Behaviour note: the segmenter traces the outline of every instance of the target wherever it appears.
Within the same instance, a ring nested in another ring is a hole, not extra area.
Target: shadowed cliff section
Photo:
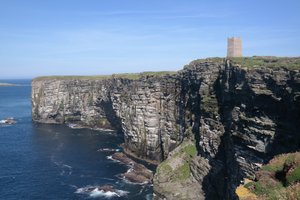
[[[299,150],[299,82],[299,58],[285,58],[265,57],[261,58],[255,57],[253,61],[249,58],[244,58],[245,66],[238,64],[236,59],[232,61],[228,60],[211,59],[194,61],[182,70],[182,90],[181,100],[186,122],[184,127],[186,131],[194,134],[196,146],[198,151],[198,156],[192,158],[190,165],[190,176],[186,180],[197,180],[198,184],[202,186],[202,197],[188,195],[186,188],[181,185],[174,187],[179,182],[173,183],[172,178],[167,182],[159,182],[166,177],[175,177],[176,169],[173,174],[168,173],[165,177],[161,172],[155,175],[154,189],[157,194],[156,199],[236,199],[235,189],[244,177],[254,176],[256,170],[274,156],[280,153]],[[166,161],[158,169],[165,168],[166,164],[175,162],[176,157],[170,154]],[[171,185],[174,190],[173,194],[167,190]]]
[[[206,199],[232,199],[236,198],[234,191],[244,177],[253,177],[255,172],[262,164],[267,162],[276,155],[299,150],[299,125],[300,119],[298,115],[300,106],[297,97],[299,94],[299,71],[291,71],[282,66],[273,68],[262,67],[255,69],[243,68],[227,61],[223,70],[221,70],[216,89],[218,96],[218,102],[220,117],[225,130],[224,134],[221,138],[220,146],[215,158],[210,160],[212,169],[204,179],[203,183]],[[217,167],[213,167],[217,159],[222,163],[222,170],[219,176],[215,176],[215,172]]]
[[[212,58],[193,61],[176,74],[172,73],[147,74],[131,77],[128,73],[126,77],[116,76],[101,78],[50,78],[52,77],[34,79],[32,85],[33,117],[34,121],[45,123],[78,123],[88,127],[113,128],[122,130],[125,142],[125,148],[133,154],[139,157],[156,161],[164,161],[159,165],[154,180],[154,189],[157,199],[236,199],[235,189],[244,177],[253,176],[260,166],[270,160],[274,155],[299,150],[300,146],[299,132],[300,128],[300,58],[253,57],[251,58],[235,58],[231,60],[220,58]]]

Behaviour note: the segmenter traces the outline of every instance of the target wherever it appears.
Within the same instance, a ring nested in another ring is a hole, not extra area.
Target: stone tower
[[[242,39],[237,37],[231,37],[233,38],[228,38],[227,41],[227,57],[242,57]]]

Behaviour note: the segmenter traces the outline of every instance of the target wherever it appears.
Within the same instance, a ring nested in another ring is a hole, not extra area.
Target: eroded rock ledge
[[[175,74],[146,74],[134,79],[129,77],[115,76],[102,78],[72,77],[61,77],[39,78],[32,81],[32,113],[34,121],[45,123],[76,123],[93,128],[113,128],[123,133],[125,141],[125,147],[138,156],[144,158],[160,161],[166,160],[159,166],[154,179],[154,188],[157,199],[235,199],[235,189],[244,177],[253,175],[258,168],[277,154],[299,150],[300,142],[299,132],[300,128],[300,58],[253,57],[228,60],[217,58],[194,61]],[[188,144],[194,145],[197,153],[186,152],[184,147]],[[194,194],[187,193],[195,186]],[[174,184],[180,187],[173,189]],[[167,168],[167,173],[161,173]]]

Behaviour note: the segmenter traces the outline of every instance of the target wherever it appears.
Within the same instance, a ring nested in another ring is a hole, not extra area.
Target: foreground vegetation
[[[300,200],[300,152],[292,153],[280,155],[271,160],[268,164],[263,166],[256,174],[254,180],[246,180],[244,185],[237,188],[236,192],[241,200],[253,200],[257,199],[266,200],[278,200],[276,199],[285,200]]]

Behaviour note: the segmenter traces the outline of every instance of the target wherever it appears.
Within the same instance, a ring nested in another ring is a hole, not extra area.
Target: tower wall
[[[242,40],[241,38],[231,37],[233,38],[228,38],[227,41],[227,57],[242,57]]]

